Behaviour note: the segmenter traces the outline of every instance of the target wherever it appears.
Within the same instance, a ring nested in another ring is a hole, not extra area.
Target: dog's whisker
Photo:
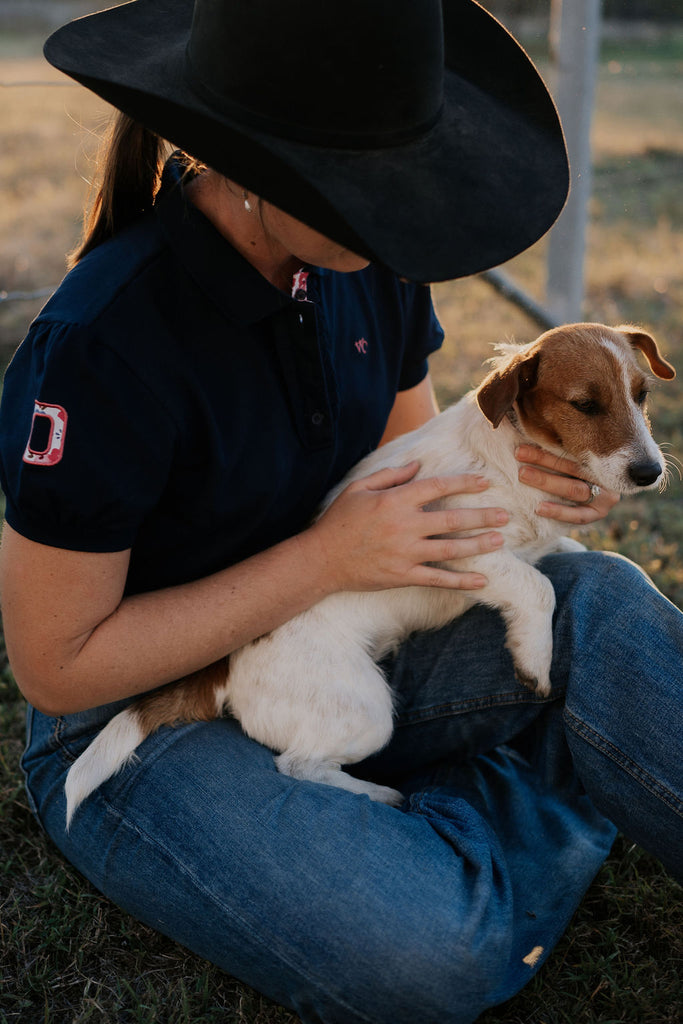
[[[683,468],[683,462],[675,455],[670,452],[663,452],[664,460],[668,463],[674,465],[680,469]]]
[[[663,491],[669,483],[672,475],[672,470],[677,473],[679,480],[683,480],[683,463],[676,457],[670,453],[662,452],[664,465],[664,469],[658,490]]]

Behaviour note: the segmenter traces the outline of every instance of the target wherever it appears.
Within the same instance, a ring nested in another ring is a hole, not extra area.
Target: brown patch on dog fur
[[[575,409],[562,429],[563,412],[567,414],[566,403],[573,400],[590,400],[598,403],[606,420],[615,392],[623,389],[623,369],[629,369],[631,394],[634,399],[647,380],[635,359],[634,349],[641,350],[655,376],[668,380],[675,376],[675,370],[662,356],[654,339],[640,329],[628,326],[612,328],[600,324],[584,323],[555,328],[547,332],[502,367],[492,370],[477,390],[478,404],[495,429],[514,404],[540,432],[539,442],[546,441],[556,446],[566,444],[566,434],[575,439],[586,431],[587,417]],[[614,450],[615,445],[600,428],[591,432],[597,437],[598,447],[590,449],[605,454]],[[623,360],[603,344],[603,339],[623,354]],[[619,402],[619,409],[627,416],[627,403]],[[623,420],[614,433],[618,435],[625,425]]]
[[[209,721],[219,717],[216,705],[216,690],[224,685],[229,673],[229,658],[225,658],[162,688],[144,696],[132,706],[131,710],[135,712],[145,735],[149,735],[163,725],[174,725],[180,722]]]
[[[662,372],[663,363],[652,338],[650,347],[642,344],[642,332],[633,343],[626,329],[616,330],[593,324],[581,324],[548,332],[542,338],[543,345],[534,388],[519,395],[518,405],[520,418],[539,443],[563,448],[567,455],[578,460],[588,451],[600,456],[607,456],[627,445],[634,432],[633,405],[622,401],[624,371],[627,375],[630,396],[635,397],[647,384],[648,379],[635,358],[634,345],[644,351],[655,373]],[[570,405],[572,401],[594,402],[597,411],[590,416]],[[600,342],[605,338],[613,347],[612,351]]]
[[[627,325],[616,329],[625,335],[632,346],[640,350],[646,358],[653,373],[661,379],[670,380],[676,377],[676,370],[661,354],[653,337],[637,328]]]

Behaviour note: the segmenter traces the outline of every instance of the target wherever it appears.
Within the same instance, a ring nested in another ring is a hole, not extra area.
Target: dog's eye
[[[647,399],[649,392],[648,388],[643,388],[634,396],[634,400],[638,406],[643,406]]]
[[[574,400],[570,402],[573,408],[585,415],[590,416],[595,416],[601,413],[601,406],[596,400],[590,399],[582,399],[580,400]]]

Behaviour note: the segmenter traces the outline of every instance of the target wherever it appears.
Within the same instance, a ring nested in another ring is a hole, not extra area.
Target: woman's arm
[[[46,546],[26,539],[6,524],[3,533],[0,567],[3,619],[8,653],[15,677],[27,700],[49,714],[68,713],[141,692],[198,669],[284,621],[325,593],[310,559],[305,557],[296,538],[230,569],[194,583],[145,594],[123,598],[130,552],[98,553],[72,551]]]
[[[398,392],[379,446],[383,445],[397,437],[419,427],[430,419],[437,415],[439,411],[430,375],[428,374],[419,384],[404,391]]]
[[[487,482],[473,476],[413,481],[418,464],[384,470],[350,485],[315,524],[299,535],[209,577],[158,591],[123,598],[130,552],[96,553],[65,550],[32,542],[6,525],[0,555],[0,582],[7,652],[18,684],[29,701],[47,714],[65,714],[140,693],[198,670],[279,625],[327,595],[340,590],[366,590],[408,585],[428,585],[462,589],[481,587],[486,581],[479,574],[451,572],[424,565],[491,550],[503,539],[489,528],[506,521],[506,513],[495,509],[424,512],[423,506],[450,493],[478,492],[486,488]],[[471,538],[438,536],[472,528],[490,531]]]

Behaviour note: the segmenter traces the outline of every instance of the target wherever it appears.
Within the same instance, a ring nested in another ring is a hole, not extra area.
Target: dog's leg
[[[275,763],[278,771],[295,779],[320,783],[344,789],[352,793],[369,796],[372,800],[397,807],[403,800],[402,794],[391,788],[356,778],[341,770],[341,763],[330,760],[316,760],[309,757],[301,759],[289,752],[276,756]]]
[[[579,541],[567,536],[560,536],[552,550],[558,553],[575,553],[584,552],[588,550],[586,546]]]
[[[555,595],[551,582],[535,568],[510,554],[497,552],[491,563],[492,571],[488,574],[486,566],[480,559],[478,565],[490,580],[481,593],[480,601],[498,609],[503,616],[507,629],[506,645],[512,656],[519,681],[544,697],[551,691],[550,668],[553,648],[552,619],[555,606]]]
[[[393,700],[391,690],[368,650],[372,645],[366,637],[363,643],[348,621],[351,611],[356,616],[364,602],[354,600],[345,620],[339,603],[329,601],[312,613],[302,615],[281,627],[260,643],[247,646],[231,657],[227,691],[228,706],[249,736],[277,752],[276,765],[281,772],[299,780],[320,782],[371,796],[374,800],[395,804],[402,798],[396,791],[351,777],[341,770],[341,766],[358,763],[385,746],[393,731]]]

